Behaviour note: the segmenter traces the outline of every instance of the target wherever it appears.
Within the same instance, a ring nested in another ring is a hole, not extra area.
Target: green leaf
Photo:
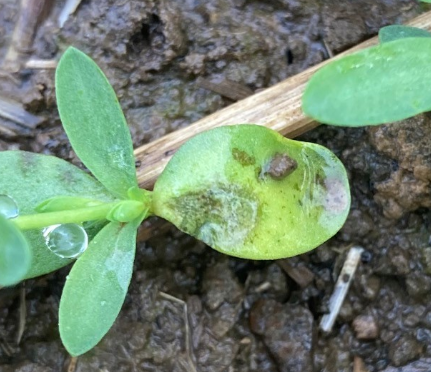
[[[77,196],[90,199],[96,199],[106,202],[114,201],[114,197],[95,179],[78,168],[59,158],[20,151],[0,152],[0,194],[5,194],[13,198],[19,206],[20,215],[36,213],[35,208],[42,202],[56,196]],[[54,271],[68,264],[71,260],[58,257],[47,248],[41,231],[25,231],[24,234],[30,244],[33,256],[33,260],[30,270],[27,274],[27,278],[38,276]]]
[[[153,193],[153,213],[172,222],[180,229],[198,238],[217,250],[233,256],[254,259],[277,259],[301,254],[318,246],[335,234],[344,223],[349,210],[350,200],[348,181],[344,167],[334,154],[322,146],[290,140],[267,128],[254,125],[238,125],[218,128],[198,135],[190,140],[178,150],[156,182]]]
[[[38,212],[43,213],[60,211],[77,209],[91,207],[103,204],[103,202],[97,200],[79,197],[77,196],[57,196],[44,201],[34,208]]]
[[[30,267],[31,261],[31,252],[27,241],[21,232],[8,220],[1,216],[0,217],[0,286],[8,286],[16,284],[24,279]]]
[[[431,33],[426,30],[414,27],[399,25],[391,25],[381,28],[379,31],[379,39],[380,43],[385,43],[396,40],[404,38],[419,37],[431,37]]]
[[[431,38],[415,38],[401,39],[379,45],[336,60],[316,72],[310,80],[303,96],[302,108],[305,114],[320,122],[328,124],[352,127],[388,123],[401,120],[431,109],[431,71],[430,67],[431,55]]]
[[[127,224],[111,222],[98,233],[84,253],[74,265],[67,279],[61,299],[59,311],[59,320],[60,334],[64,345],[70,354],[75,356],[83,354],[95,346],[109,330],[117,317],[126,296],[132,273],[136,242],[136,232],[141,220],[141,218]]]
[[[114,91],[103,73],[95,63],[85,54],[74,48],[70,48],[63,54],[56,71],[56,92],[58,108],[63,125],[74,150],[82,161],[100,182],[110,191],[119,197],[126,198],[128,189],[137,185],[133,147],[129,129]]]

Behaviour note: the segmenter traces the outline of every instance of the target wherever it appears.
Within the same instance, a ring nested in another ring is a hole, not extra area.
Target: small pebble
[[[394,366],[400,366],[404,365],[408,362],[418,358],[421,353],[423,348],[421,344],[415,339],[411,336],[407,335],[402,335],[397,341],[390,344],[389,349],[389,358]]]
[[[379,329],[377,324],[373,316],[369,315],[360,315],[355,318],[353,322],[353,327],[357,338],[361,340],[372,340],[377,338],[379,334]]]

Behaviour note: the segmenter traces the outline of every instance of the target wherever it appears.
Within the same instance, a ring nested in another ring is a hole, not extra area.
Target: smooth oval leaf
[[[114,197],[95,179],[78,168],[59,158],[21,151],[6,151],[0,153],[0,194],[8,195],[14,199],[18,205],[21,214],[36,214],[35,208],[42,202],[56,196],[76,196],[108,202],[113,201]],[[32,264],[26,278],[42,275],[56,270],[68,264],[71,260],[58,257],[47,248],[41,231],[32,230],[23,232],[31,247],[33,256]]]
[[[62,342],[70,354],[74,356],[81,355],[95,346],[109,330],[117,317],[125,298],[132,274],[136,242],[136,234],[141,218],[127,224],[112,222],[107,225],[98,233],[82,256],[74,265],[67,279],[60,302],[59,315],[59,325]]]
[[[138,185],[137,181],[131,136],[124,116],[114,91],[103,73],[93,60],[78,50],[71,47],[63,54],[56,71],[56,93],[58,108],[63,125],[74,150],[82,161],[98,180],[110,191],[119,197],[126,198],[128,189]]]
[[[31,253],[29,245],[22,233],[15,227],[13,223],[1,216],[0,217],[0,286],[8,286],[16,284],[24,279],[29,270],[31,262]]]
[[[155,184],[153,195],[153,213],[170,221],[182,230],[198,238],[217,250],[233,256],[254,259],[276,259],[297,255],[315,248],[335,234],[344,223],[349,210],[350,200],[348,181],[344,167],[334,154],[322,146],[290,140],[267,128],[254,125],[238,125],[217,128],[196,136],[180,148],[171,160]]]
[[[426,30],[414,27],[401,25],[392,25],[381,28],[378,35],[380,43],[385,43],[396,40],[404,38],[419,37],[431,37],[431,33]]]
[[[370,48],[334,61],[316,72],[310,80],[303,95],[302,107],[305,114],[320,122],[328,124],[352,127],[388,123],[401,120],[431,109],[431,71],[429,67],[431,59],[431,38],[415,38],[401,39]]]

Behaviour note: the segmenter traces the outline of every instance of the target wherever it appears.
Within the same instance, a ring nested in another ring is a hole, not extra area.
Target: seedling
[[[322,146],[290,140],[264,127],[244,124],[222,127],[197,135],[180,148],[166,167],[151,192],[138,187],[131,139],[125,119],[112,88],[101,71],[91,59],[74,48],[69,48],[60,60],[56,74],[56,93],[61,120],[74,150],[93,176],[58,158],[19,151],[0,152],[0,214],[0,285],[12,285],[22,280],[54,271],[76,259],[65,284],[60,304],[59,318],[60,334],[66,349],[73,355],[80,355],[95,346],[112,326],[124,301],[132,273],[137,228],[145,218],[155,215],[165,218],[182,230],[200,239],[218,251],[238,257],[254,259],[274,259],[292,256],[311,250],[330,238],[341,228],[348,214],[350,203],[349,185],[344,167],[334,154]]]

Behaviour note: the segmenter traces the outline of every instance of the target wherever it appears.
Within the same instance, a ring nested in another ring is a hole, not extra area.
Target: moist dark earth
[[[139,241],[134,273],[127,298],[118,319],[111,330],[95,349],[73,361],[60,343],[57,323],[59,299],[69,267],[47,276],[27,281],[25,285],[0,290],[0,372],[98,371],[103,372],[154,371],[244,372],[248,371],[283,372],[420,372],[431,371],[431,187],[431,115],[426,114],[393,125],[361,129],[346,129],[321,126],[301,138],[323,144],[336,153],[346,166],[352,186],[352,207],[347,223],[334,238],[310,253],[284,261],[258,262],[231,258],[218,253],[172,227],[152,230],[150,239]],[[25,52],[25,58],[49,60],[58,58],[68,45],[74,45],[90,55],[103,69],[114,86],[129,123],[135,146],[139,146],[189,124],[232,103],[229,99],[202,87],[199,78],[215,81],[230,80],[252,91],[264,89],[362,41],[375,35],[381,26],[408,21],[429,8],[412,0],[303,1],[213,0],[143,1],[83,0],[61,29],[56,23],[64,2],[51,2],[31,45]],[[22,103],[29,112],[46,119],[36,129],[30,129],[0,118],[0,150],[19,149],[55,155],[80,165],[60,125],[54,97],[54,70],[22,68],[18,73],[0,73],[0,96]],[[319,329],[319,321],[328,310],[328,301],[347,253],[351,245],[361,245],[365,251],[332,332],[324,335]],[[20,11],[16,0],[3,0],[0,4],[0,61],[4,59]],[[299,283],[285,272],[286,264],[306,274],[309,280]],[[20,311],[26,310],[24,331],[18,345]],[[26,303],[19,299],[24,292]]]

